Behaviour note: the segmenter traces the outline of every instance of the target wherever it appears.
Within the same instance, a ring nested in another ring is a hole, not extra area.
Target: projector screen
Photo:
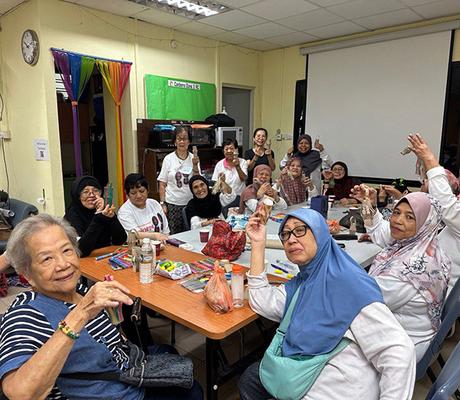
[[[409,133],[420,132],[428,142],[437,156],[439,152],[441,139],[448,68],[451,31],[442,32],[308,55],[306,132],[311,133],[313,141],[318,136],[332,159],[344,161],[349,167],[349,174],[353,176],[393,179],[400,176],[415,181],[415,156],[411,153],[403,157],[400,152],[408,143],[406,138]]]

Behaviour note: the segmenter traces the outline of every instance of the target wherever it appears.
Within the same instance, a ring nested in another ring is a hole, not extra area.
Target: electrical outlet
[[[0,131],[0,139],[11,139],[11,135],[9,130],[5,131]]]

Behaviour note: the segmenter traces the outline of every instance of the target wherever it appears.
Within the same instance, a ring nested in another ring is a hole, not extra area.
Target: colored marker
[[[95,260],[98,261],[106,258],[111,257],[116,254],[116,252],[113,252],[105,254],[95,257]]]
[[[285,269],[277,265],[273,264],[270,265],[273,267],[276,271],[276,269],[281,271],[287,274],[291,272],[289,271],[288,271]]]

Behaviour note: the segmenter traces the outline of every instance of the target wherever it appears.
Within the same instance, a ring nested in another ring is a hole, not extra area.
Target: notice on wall
[[[145,75],[145,84],[146,114],[148,119],[183,120],[202,121],[209,116],[215,114],[216,110],[216,88],[214,84],[193,81],[182,79],[152,75]]]
[[[49,151],[48,140],[44,139],[34,139],[33,144],[34,142],[34,147],[35,159],[38,161],[45,161],[49,160]]]

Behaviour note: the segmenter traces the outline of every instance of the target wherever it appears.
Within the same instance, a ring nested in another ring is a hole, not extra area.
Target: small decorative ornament
[[[28,30],[24,31],[21,41],[21,50],[24,61],[28,64],[32,66],[38,62],[39,56],[39,41],[37,33],[33,30]]]

